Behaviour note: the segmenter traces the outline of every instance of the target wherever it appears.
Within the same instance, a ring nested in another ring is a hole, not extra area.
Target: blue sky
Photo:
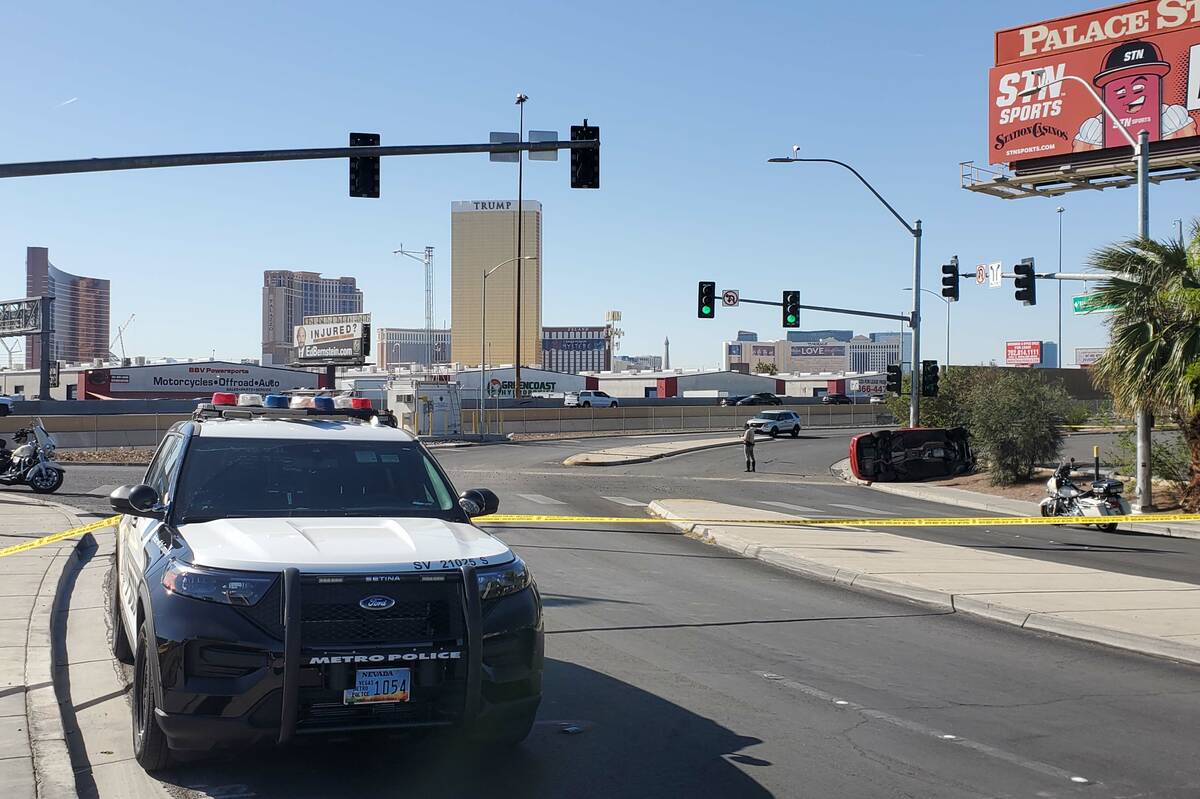
[[[719,309],[716,322],[695,318],[695,281],[711,278],[748,296],[775,299],[783,288],[799,288],[803,302],[901,313],[910,303],[911,238],[850,175],[830,166],[766,164],[799,143],[806,155],[851,161],[906,217],[924,219],[925,286],[940,288],[939,264],[956,253],[963,265],[1036,256],[1039,269],[1054,269],[1057,257],[1056,205],[1065,205],[1064,267],[1075,270],[1092,249],[1135,231],[1135,193],[1128,190],[1011,202],[960,190],[958,161],[986,161],[986,81],[995,29],[1096,7],[1101,3],[1016,0],[1005,3],[867,3],[851,14],[839,3],[355,3],[59,3],[13,5],[5,15],[11,35],[0,52],[7,123],[0,128],[0,161],[21,161],[128,154],[343,145],[350,130],[380,132],[386,144],[485,141],[489,131],[516,129],[516,91],[528,93],[527,127],[565,131],[586,116],[603,130],[601,191],[569,190],[567,162],[528,164],[524,191],[544,204],[545,324],[600,324],[608,308],[624,311],[625,353],[657,353],[670,334],[674,365],[712,365],[739,327],[782,338],[777,309]],[[15,179],[0,181],[0,296],[23,296],[25,246],[47,246],[57,267],[113,280],[112,328],[137,313],[125,337],[129,354],[258,356],[261,271],[272,267],[357,276],[377,326],[419,326],[424,316],[420,265],[390,251],[434,245],[438,279],[437,317],[450,319],[450,202],[515,196],[515,166],[472,155],[384,160],[381,200],[348,198],[345,161],[247,165]],[[1055,338],[1055,288],[1041,282],[1035,309],[1016,304],[1010,283],[991,291],[966,282],[954,315],[954,363],[1002,359],[1004,339]],[[1194,186],[1181,182],[1151,187],[1152,235],[1174,236],[1174,219],[1195,213]],[[1103,345],[1102,320],[1071,316],[1067,298],[1064,347]],[[926,356],[944,357],[944,305],[926,295]],[[802,326],[881,329],[867,320],[805,312]]]

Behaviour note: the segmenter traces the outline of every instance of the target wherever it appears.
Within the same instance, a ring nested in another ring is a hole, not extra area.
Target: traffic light
[[[800,326],[799,291],[783,291],[782,296],[782,326],[785,328],[797,328]]]
[[[925,397],[936,397],[938,393],[939,367],[936,360],[923,360],[921,363],[921,395]]]
[[[902,394],[902,368],[900,364],[887,365],[887,373],[885,391],[891,393],[898,395]]]
[[[380,194],[380,159],[376,157],[349,157],[349,194],[353,197],[361,197],[378,198]],[[369,133],[352,133],[349,136],[350,147],[361,146],[380,146],[380,135]]]
[[[960,281],[958,261],[957,256],[953,256],[950,263],[942,265],[942,284],[941,295],[950,301],[955,302],[959,300],[960,286]]]
[[[587,149],[571,149],[570,161],[571,177],[570,184],[571,188],[598,189],[600,184],[600,151],[598,147]],[[589,126],[586,118],[583,125],[570,127],[571,141],[599,140],[600,134],[598,126]]]
[[[711,319],[715,318],[715,294],[716,286],[715,282],[707,281],[699,281],[698,288],[697,314],[699,318],[706,319]]]
[[[1034,275],[1034,258],[1022,259],[1014,268],[1016,289],[1014,298],[1027,306],[1036,305],[1036,279]]]

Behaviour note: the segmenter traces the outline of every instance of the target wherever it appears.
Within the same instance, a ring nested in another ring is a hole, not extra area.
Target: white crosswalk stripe
[[[564,505],[567,503],[539,494],[517,494],[517,496],[540,505]]]
[[[97,496],[107,496],[119,486],[114,485],[102,485],[92,489],[86,493]]]
[[[647,503],[642,502],[621,496],[602,496],[601,498],[614,503],[630,507],[646,507]]]
[[[888,511],[884,511],[851,504],[846,504],[830,503],[831,506],[856,511],[867,514],[874,515],[886,515]]]
[[[774,501],[762,501],[762,504],[780,508],[789,511],[800,513],[806,516],[820,516],[829,514],[807,507],[784,502]]]

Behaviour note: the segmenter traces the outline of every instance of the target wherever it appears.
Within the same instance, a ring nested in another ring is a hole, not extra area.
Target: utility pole
[[[400,249],[394,250],[392,254],[400,254],[422,263],[424,267],[425,289],[424,361],[426,366],[432,366],[434,353],[433,336],[434,290],[434,279],[432,263],[433,251],[433,246],[426,246],[423,252],[417,251],[406,251],[402,244]]]
[[[1062,368],[1062,360],[1063,342],[1062,338],[1063,298],[1063,283],[1059,280],[1058,285],[1058,324],[1056,353],[1057,351],[1057,368]],[[1056,210],[1058,221],[1058,272],[1062,273],[1062,253],[1063,232],[1062,224],[1065,207],[1059,206]]]

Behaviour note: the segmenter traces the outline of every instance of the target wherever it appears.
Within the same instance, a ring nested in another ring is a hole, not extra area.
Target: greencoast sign
[[[1072,296],[1073,312],[1079,315],[1097,312],[1110,312],[1116,310],[1117,306],[1101,304],[1093,295],[1085,294]]]

